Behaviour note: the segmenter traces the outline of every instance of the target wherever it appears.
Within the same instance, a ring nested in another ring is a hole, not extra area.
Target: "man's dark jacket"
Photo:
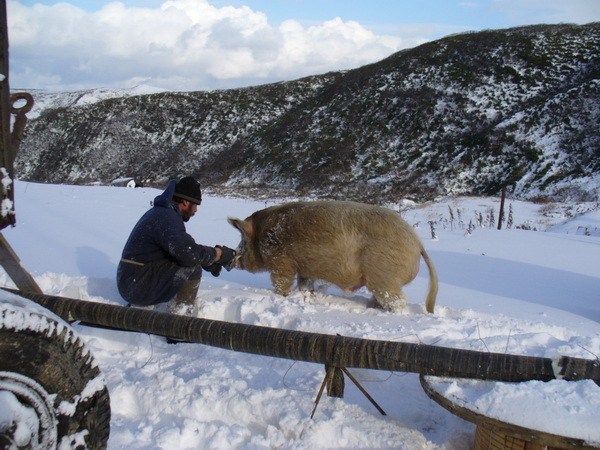
[[[165,191],[154,199],[153,207],[142,216],[133,229],[125,245],[117,271],[117,286],[122,297],[129,303],[139,305],[152,305],[168,301],[174,297],[184,283],[191,277],[200,278],[203,265],[208,267],[213,263],[216,256],[214,248],[197,244],[187,232],[182,218],[172,200],[176,182],[172,180]]]

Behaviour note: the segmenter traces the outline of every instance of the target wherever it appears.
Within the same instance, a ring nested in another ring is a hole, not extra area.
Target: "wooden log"
[[[67,321],[76,321],[123,330],[136,331],[164,336],[188,342],[204,344],[231,350],[288,359],[319,363],[341,368],[363,368],[417,373],[431,375],[515,382],[534,380],[547,381],[558,378],[569,380],[591,379],[600,386],[600,361],[563,356],[555,361],[549,358],[483,352],[419,344],[365,339],[274,328],[175,315],[159,312],[34,293],[29,293],[3,288],[8,291],[32,300],[47,308]]]
[[[5,213],[0,215],[0,230],[15,223],[15,218],[13,205],[14,199],[14,191],[11,183],[8,179],[13,180],[13,157],[10,126],[10,115],[11,111],[10,98],[9,77],[8,30],[6,8],[6,2],[2,1],[0,4],[0,75],[2,79],[0,82],[0,168],[5,170],[0,174],[0,178],[6,177],[6,187],[0,190],[0,200],[11,206],[5,209]]]

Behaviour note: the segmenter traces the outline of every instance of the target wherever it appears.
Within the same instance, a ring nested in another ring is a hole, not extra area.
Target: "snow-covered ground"
[[[268,275],[225,270],[218,279],[205,272],[198,300],[200,317],[282,328],[375,339],[423,343],[485,351],[548,357],[563,355],[592,359],[600,356],[600,211],[597,205],[539,205],[511,200],[512,228],[488,228],[490,208],[497,214],[499,204],[496,198],[457,198],[426,205],[393,205],[417,230],[438,271],[440,287],[435,314],[425,314],[423,306],[429,280],[424,264],[418,278],[405,289],[410,301],[405,315],[366,308],[368,292],[361,290],[349,296],[332,287],[311,296],[297,292],[285,298],[272,294]],[[387,414],[383,417],[348,379],[344,399],[322,397],[313,419],[309,419],[325,371],[321,365],[234,352],[197,344],[168,345],[162,337],[74,325],[89,346],[103,372],[111,397],[112,411],[110,449],[284,448],[289,449],[346,448],[465,449],[472,445],[474,425],[451,414],[429,398],[420,387],[417,374],[349,369]],[[2,232],[45,293],[123,305],[115,284],[116,265],[131,228],[160,191],[147,188],[51,185],[16,182],[17,226]],[[590,381],[572,382],[557,380],[549,383],[529,382],[516,385],[495,382],[475,390],[480,397],[468,399],[489,414],[519,416],[521,421],[538,418],[535,424],[552,433],[581,437],[600,446],[600,388]],[[206,195],[203,203],[186,228],[199,242],[209,245],[237,246],[239,233],[226,223],[227,216],[244,218],[268,203]],[[456,397],[472,396],[469,384],[446,380],[445,392]],[[1,273],[0,284],[14,286],[9,278]],[[434,222],[435,240],[428,222]],[[0,293],[0,301],[11,294]]]

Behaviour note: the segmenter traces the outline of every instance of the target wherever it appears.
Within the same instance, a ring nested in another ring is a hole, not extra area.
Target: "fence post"
[[[498,224],[497,229],[501,231],[503,216],[504,218],[504,208],[506,193],[506,187],[505,185],[502,189],[501,195],[500,212],[499,210]]]

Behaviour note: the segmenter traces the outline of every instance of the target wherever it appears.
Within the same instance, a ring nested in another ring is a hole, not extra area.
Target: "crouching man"
[[[197,244],[191,235],[187,233],[184,225],[196,212],[202,200],[199,183],[192,177],[185,177],[176,182],[171,180],[165,191],[154,199],[153,207],[144,214],[134,227],[125,245],[117,271],[117,286],[122,297],[132,306],[149,306],[169,302],[167,306],[170,312],[194,314],[194,307],[203,269],[211,272],[214,276],[218,276],[223,266],[230,271],[235,258],[235,251],[225,246],[211,247]]]

